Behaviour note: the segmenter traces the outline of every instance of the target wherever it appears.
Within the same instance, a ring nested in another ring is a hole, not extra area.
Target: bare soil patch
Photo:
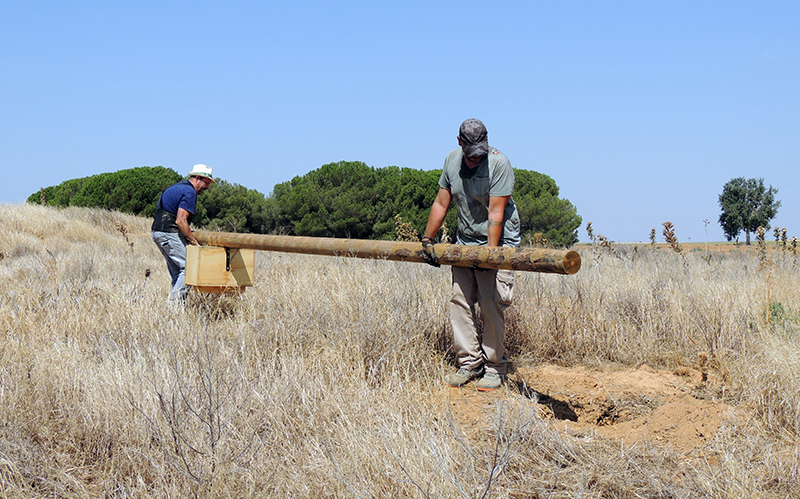
[[[588,369],[583,367],[568,368],[551,365],[544,365],[536,368],[521,368],[509,376],[509,381],[504,388],[493,392],[479,392],[470,385],[462,388],[446,388],[446,395],[454,414],[465,431],[478,431],[491,425],[494,407],[498,402],[523,397],[537,400],[539,416],[550,421],[554,428],[577,438],[597,438],[610,439],[625,447],[645,441],[655,445],[668,447],[685,456],[699,456],[725,421],[735,416],[737,409],[728,403],[721,376],[710,372],[704,382],[702,372],[689,368],[682,368],[674,371],[656,370],[645,365],[635,368]]]

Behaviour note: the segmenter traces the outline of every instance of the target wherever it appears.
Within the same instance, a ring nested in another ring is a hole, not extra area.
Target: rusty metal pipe
[[[421,242],[411,242],[325,238],[214,232],[197,230],[192,233],[199,242],[206,245],[233,248],[241,248],[270,251],[349,257],[383,259],[395,261],[424,262]],[[444,244],[436,244],[434,248],[440,263],[453,266],[527,271],[573,275],[581,268],[581,256],[575,250],[562,250],[514,247],[496,247]]]

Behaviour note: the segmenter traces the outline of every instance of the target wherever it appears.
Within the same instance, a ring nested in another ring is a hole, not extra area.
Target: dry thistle
[[[595,236],[592,225],[592,221],[588,221],[586,225],[586,230],[592,244],[592,252],[593,258],[598,265],[599,261],[600,252],[597,245],[598,241],[598,236]],[[599,237],[600,238],[604,237],[601,234]],[[601,245],[603,240],[600,240]]]
[[[760,265],[760,269],[764,269],[767,264],[767,252],[765,239],[766,231],[763,226],[759,226],[756,231],[756,235],[758,250]]]
[[[698,353],[699,366],[701,373],[701,380],[704,385],[708,379],[708,365],[707,367],[708,355],[704,352]]]
[[[40,204],[42,205],[46,205],[46,201],[45,192],[43,188],[40,188]]]
[[[118,221],[117,220],[114,224],[116,230],[121,233],[125,240],[132,249],[134,243],[128,239],[128,230],[126,226],[122,222]]]
[[[595,239],[592,226],[592,222],[590,220],[586,225],[586,230],[588,234],[589,239],[594,243]]]
[[[440,242],[445,244],[449,244],[450,242],[449,229],[447,225],[446,221],[443,221],[441,228],[441,231]]]
[[[547,246],[548,242],[541,232],[535,232],[532,236],[528,235],[530,245],[534,247],[542,247]]]
[[[600,246],[613,255],[621,259],[620,253],[613,247],[612,243],[609,239],[602,235],[598,234],[597,239],[600,243]]]
[[[418,242],[419,240],[417,233],[412,224],[403,221],[400,214],[395,214],[395,235],[397,241],[403,241]]]
[[[651,246],[655,246],[656,242],[656,229],[654,228],[652,228],[649,235],[650,242]]]
[[[681,253],[683,249],[674,233],[674,226],[671,221],[667,221],[662,224],[664,228],[663,233],[665,240],[676,253]]]

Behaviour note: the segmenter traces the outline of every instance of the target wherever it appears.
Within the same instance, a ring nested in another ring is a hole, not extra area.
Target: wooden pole
[[[192,233],[200,243],[213,246],[308,254],[362,258],[385,259],[394,261],[425,262],[421,243],[415,242],[345,239],[290,236],[213,232],[198,230]],[[445,244],[435,244],[434,249],[440,263],[453,266],[517,270],[572,275],[580,270],[581,262],[580,254],[573,250],[562,250],[516,247],[495,247]]]

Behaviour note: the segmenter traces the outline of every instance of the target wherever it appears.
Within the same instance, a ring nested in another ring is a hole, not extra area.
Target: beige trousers
[[[508,360],[505,355],[504,339],[505,329],[504,311],[513,301],[514,270],[477,270],[470,268],[452,266],[452,294],[449,307],[451,322],[454,334],[454,344],[460,368],[474,370],[484,365],[487,371],[506,375]],[[478,321],[478,309],[483,326],[481,331]]]

